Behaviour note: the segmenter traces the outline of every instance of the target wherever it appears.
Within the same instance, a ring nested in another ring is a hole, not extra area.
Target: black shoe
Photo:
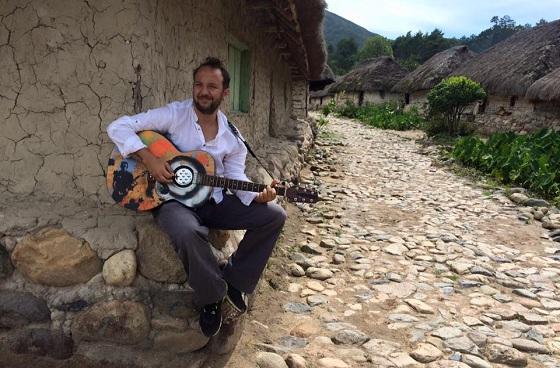
[[[207,337],[211,337],[216,335],[219,331],[221,327],[222,323],[222,315],[221,306],[222,302],[220,300],[219,302],[207,305],[202,308],[200,312],[199,322],[200,328],[203,334]]]
[[[248,301],[247,295],[245,293],[238,290],[228,283],[228,286],[226,298],[237,311],[241,313],[245,313],[248,309],[247,305]]]

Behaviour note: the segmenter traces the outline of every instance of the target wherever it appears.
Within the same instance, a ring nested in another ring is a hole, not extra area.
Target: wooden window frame
[[[227,42],[228,46],[228,70],[230,74],[230,108],[232,112],[248,113],[250,109],[251,83],[251,63],[252,57],[251,52],[247,46],[233,37],[230,37]]]

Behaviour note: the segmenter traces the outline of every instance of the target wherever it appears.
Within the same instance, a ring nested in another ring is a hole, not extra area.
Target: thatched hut
[[[352,70],[341,78],[341,80],[334,84],[330,91],[336,94],[337,101],[342,102],[348,101],[360,106],[367,103],[381,103],[389,101],[397,101],[400,95],[391,91],[394,85],[406,75],[407,71],[395,61],[392,57],[383,56],[373,59],[369,59],[364,61],[359,64]]]
[[[539,79],[529,87],[526,96],[534,105],[534,110],[537,115],[549,117],[551,119],[557,119],[560,115],[560,67],[554,70],[550,73]],[[560,128],[560,124],[555,124],[553,128]]]
[[[328,103],[332,99],[334,98],[334,93],[330,92],[330,88],[336,80],[336,78],[331,68],[326,64],[324,69],[319,79],[310,81],[309,85],[310,95],[310,101],[309,106],[311,110],[316,109]]]
[[[447,49],[436,54],[429,59],[423,64],[408,74],[393,87],[392,91],[403,94],[402,98],[405,105],[413,105],[423,109],[427,104],[427,94],[433,87],[459,67],[467,62],[477,55],[466,46],[461,45]]]
[[[539,79],[529,87],[526,96],[529,100],[535,101],[552,102],[560,102],[560,67],[543,77]]]
[[[0,160],[0,190],[26,195],[32,193],[85,197],[111,202],[104,185],[104,161],[99,157],[108,157],[112,147],[105,133],[106,124],[124,114],[130,114],[189,97],[192,86],[192,70],[209,55],[218,57],[226,62],[231,75],[230,94],[222,107],[243,133],[257,148],[271,136],[281,136],[296,117],[305,117],[307,113],[308,81],[318,79],[323,69],[326,53],[323,37],[322,22],[326,5],[324,0],[294,0],[262,1],[222,0],[205,3],[193,0],[163,2],[125,0],[105,3],[102,11],[90,3],[55,0],[46,5],[40,0],[30,0],[21,8],[16,3],[2,2],[0,16],[7,28],[0,32],[0,63],[4,67],[0,87],[0,111],[14,111],[0,118],[0,127],[28,126],[32,130],[6,129],[13,133],[0,136],[0,146],[12,147],[16,141],[26,152],[9,148]],[[53,138],[55,131],[58,143],[43,149]]]
[[[301,118],[307,115],[308,81],[320,78],[326,55],[322,33],[322,22],[326,5],[325,0],[176,0],[162,1],[144,0],[94,1],[52,0],[0,1],[0,6],[0,190],[3,199],[0,205],[0,312],[0,367],[34,366],[39,367],[208,367],[209,357],[233,351],[244,324],[235,322],[203,351],[199,351],[207,342],[191,322],[195,314],[192,289],[187,285],[185,271],[168,238],[148,214],[131,214],[118,207],[107,189],[107,165],[114,146],[106,132],[108,124],[122,115],[129,115],[192,97],[193,71],[208,55],[224,60],[230,73],[229,93],[220,107],[252,146],[273,177],[296,177],[312,141],[312,126]],[[208,239],[217,247],[211,251],[223,262],[234,252],[242,236],[240,232],[218,233],[212,229]],[[245,171],[253,181],[263,183],[271,180],[250,156]],[[132,265],[124,272],[102,277],[102,269]],[[137,182],[130,172],[125,172],[131,186]],[[180,325],[181,335],[168,330]],[[188,120],[192,110],[186,109],[184,118]],[[153,253],[164,254],[164,258],[149,256]]]
[[[526,131],[545,126],[558,125],[560,117],[551,119],[550,116],[540,114],[534,103],[526,95],[529,89],[535,82],[544,77],[560,66],[560,19],[539,26],[520,31],[484,52],[453,72],[454,75],[464,75],[480,83],[488,94],[488,98],[478,107],[476,120],[486,131],[507,130]]]

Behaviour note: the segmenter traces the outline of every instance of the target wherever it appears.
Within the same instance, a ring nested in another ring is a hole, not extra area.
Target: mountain
[[[353,38],[360,49],[367,38],[377,34],[371,32],[364,28],[348,20],[328,11],[326,11],[324,22],[324,32],[326,43],[335,47],[340,40],[344,38]]]

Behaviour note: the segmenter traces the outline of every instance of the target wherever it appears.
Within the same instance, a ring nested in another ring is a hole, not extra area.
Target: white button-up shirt
[[[146,130],[152,130],[165,134],[173,143],[178,150],[183,152],[195,150],[203,150],[212,155],[216,164],[216,175],[234,179],[248,181],[245,171],[245,163],[247,151],[245,146],[233,133],[229,127],[227,118],[222,112],[218,110],[218,133],[214,139],[206,141],[194,110],[193,101],[189,100],[173,102],[163,107],[154,109],[132,116],[123,116],[112,122],[107,129],[107,134],[116,145],[123,158],[141,149],[146,147],[135,132]],[[258,193],[237,190],[235,193],[242,203],[249,205]],[[216,187],[212,195],[217,204],[223,200],[223,188]]]

